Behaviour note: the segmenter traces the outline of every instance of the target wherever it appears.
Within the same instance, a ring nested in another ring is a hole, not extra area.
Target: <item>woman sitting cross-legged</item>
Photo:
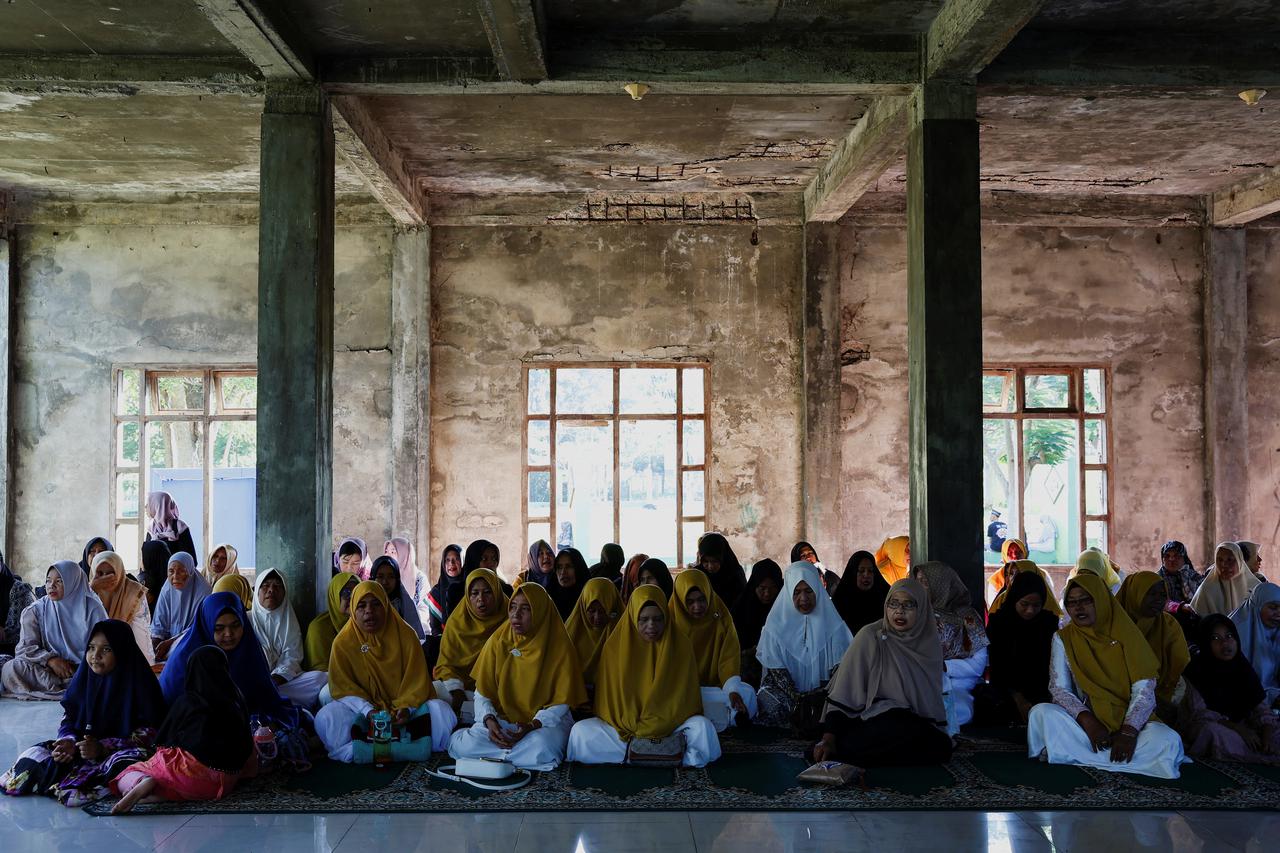
[[[947,563],[929,560],[912,568],[912,576],[921,582],[928,592],[945,660],[944,701],[947,706],[948,732],[953,735],[974,718],[974,688],[981,683],[987,667],[989,642],[982,619],[970,603],[970,594],[958,575]]]
[[[814,761],[837,760],[863,767],[941,764],[951,759],[952,743],[946,732],[946,714],[942,693],[944,660],[928,592],[917,580],[906,578],[893,583],[886,598],[882,619],[864,626],[849,647],[830,683],[823,715],[823,735],[812,751]]]
[[[451,703],[455,715],[462,722],[469,725],[475,721],[472,696],[475,686],[473,667],[489,637],[508,620],[509,600],[496,573],[488,569],[474,569],[467,575],[465,596],[462,606],[455,608],[446,625],[435,670],[434,688],[437,698]]]
[[[822,587],[818,570],[808,562],[798,560],[785,570],[783,593],[770,611],[757,647],[757,656],[764,669],[758,697],[759,713],[757,721],[764,726],[787,727],[793,723],[793,716],[802,701],[821,702],[817,692],[826,685],[852,641],[852,635]]]
[[[1280,722],[1270,708],[1260,678],[1241,649],[1239,632],[1232,620],[1220,614],[1212,614],[1201,622],[1199,650],[1185,671],[1188,686],[1182,698],[1178,723],[1188,754],[1194,757],[1251,763],[1280,764]]]
[[[1140,774],[1161,778],[1178,778],[1180,764],[1186,762],[1180,737],[1154,716],[1159,662],[1147,641],[1109,592],[1106,581],[1097,574],[1082,572],[1068,582],[1063,605],[1071,621],[1056,634],[1052,644],[1050,690],[1053,702],[1035,705],[1028,718],[1028,755],[1033,758],[1045,756],[1050,763],[1083,765],[1102,770]]]
[[[594,694],[599,661],[605,642],[618,623],[623,614],[623,606],[616,586],[606,578],[600,577],[588,581],[565,627],[570,640],[574,645],[590,703]]]
[[[84,658],[62,700],[64,712],[57,738],[26,749],[0,781],[4,793],[15,796],[38,794],[52,797],[71,808],[108,796],[110,781],[126,767],[149,757],[167,708],[158,683],[128,624],[115,620],[103,620],[93,626]]]
[[[688,638],[694,650],[703,703],[703,713],[715,726],[720,733],[733,724],[738,714],[752,719],[757,711],[755,690],[741,680],[741,649],[735,627],[728,609],[712,589],[709,579],[701,570],[687,569],[676,578],[669,604],[674,627]]]
[[[123,796],[113,809],[113,814],[128,813],[137,803],[161,800],[218,800],[230,795],[241,778],[251,777],[257,773],[257,759],[245,700],[232,679],[226,654],[216,646],[204,646],[192,653],[187,660],[184,691],[172,705],[156,737],[157,750],[150,758],[124,769],[111,782],[112,792]]]
[[[1052,599],[1047,583],[1038,571],[1018,572],[1001,594],[1008,597],[1003,607],[990,614],[987,626],[989,661],[989,683],[974,688],[975,722],[981,725],[1025,724],[1032,708],[1037,704],[1050,701],[1049,686],[1049,667],[1052,643],[1059,627],[1059,618],[1047,605]]]
[[[271,678],[281,696],[306,709],[313,710],[317,707],[319,694],[329,679],[325,671],[302,672],[303,640],[298,619],[288,598],[287,586],[283,575],[274,567],[258,573],[253,594],[253,607],[249,615],[266,659]]]
[[[154,654],[156,661],[164,661],[179,638],[195,620],[203,600],[212,593],[212,589],[202,575],[196,571],[194,558],[185,551],[178,551],[171,556],[167,568],[167,578],[159,595],[151,627]]]
[[[684,741],[683,765],[700,768],[717,759],[722,752],[713,724],[701,714],[702,704],[693,650],[687,638],[670,625],[667,600],[660,588],[644,584],[633,591],[624,617],[606,641],[599,668],[595,699],[596,718],[584,719],[572,727],[566,760],[594,764],[627,762],[628,744],[637,739],[661,740],[678,734]]]
[[[61,699],[77,668],[89,641],[91,627],[108,618],[102,603],[90,588],[88,578],[74,561],[60,561],[49,568],[46,577],[46,594],[24,610],[21,619],[21,631],[13,659],[4,664],[0,677],[5,697],[25,699]]]
[[[375,581],[364,581],[357,586],[352,596],[352,616],[334,641],[329,669],[329,686],[333,701],[320,710],[315,721],[317,733],[332,759],[349,763],[354,759],[353,728],[363,730],[369,715],[380,710],[389,711],[396,726],[407,726],[412,719],[428,716],[432,751],[444,750],[457,719],[447,703],[434,698],[425,659],[415,633],[392,609],[382,586]]]
[[[448,751],[453,758],[499,758],[527,770],[552,770],[562,762],[573,723],[571,709],[586,702],[587,696],[576,651],[546,590],[536,583],[524,583],[514,593],[509,604],[508,621],[490,636],[472,670],[475,681],[474,703],[476,723],[452,734]]]
[[[1159,662],[1159,673],[1156,686],[1157,714],[1172,723],[1177,719],[1176,706],[1181,700],[1185,686],[1182,676],[1191,658],[1186,638],[1176,618],[1165,610],[1168,599],[1165,583],[1156,572],[1138,571],[1125,577],[1115,598],[1145,637]]]

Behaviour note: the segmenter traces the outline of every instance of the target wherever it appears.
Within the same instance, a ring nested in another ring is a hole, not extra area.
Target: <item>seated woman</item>
[[[1247,570],[1243,555],[1236,542],[1222,542],[1215,548],[1214,565],[1207,573],[1191,602],[1193,610],[1202,618],[1215,613],[1229,616],[1248,599],[1253,589],[1261,583],[1257,576]]]
[[[910,562],[910,548],[909,537],[905,536],[889,537],[884,541],[875,554],[877,568],[889,585],[909,576]]]
[[[164,661],[177,640],[195,620],[202,602],[213,591],[206,580],[196,571],[194,558],[183,550],[171,555],[167,568],[168,576],[158,599],[150,630],[156,661]]]
[[[691,569],[683,572],[676,578],[669,609],[674,628],[688,638],[693,649],[703,705],[703,716],[711,720],[717,731],[722,732],[739,718],[752,719],[757,711],[755,690],[740,678],[741,650],[736,630],[726,607],[712,589],[709,579],[699,570]]]
[[[1184,604],[1189,604],[1203,581],[1202,576],[1195,570],[1185,545],[1178,540],[1168,540],[1160,549],[1160,566],[1157,573],[1165,583],[1168,601]]]
[[[970,593],[955,571],[948,564],[938,561],[930,561],[913,567],[912,574],[928,591],[945,662],[945,675],[943,683],[944,701],[947,707],[948,733],[953,735],[973,719],[974,709],[973,689],[982,682],[987,667],[989,642],[982,619],[970,603]]]
[[[846,564],[843,580],[832,597],[833,604],[853,636],[866,625],[883,618],[883,607],[890,585],[877,569],[874,555],[867,551],[859,551],[852,554]]]
[[[349,620],[350,610],[350,598],[359,582],[358,576],[348,573],[339,573],[331,576],[326,593],[327,609],[316,616],[308,626],[305,642],[304,670],[311,671],[327,672],[333,643],[339,633]]]
[[[505,760],[524,770],[554,770],[563,760],[573,721],[571,709],[586,703],[587,697],[577,653],[545,589],[535,583],[526,583],[516,590],[510,601],[507,621],[490,636],[473,668],[476,687],[474,693],[475,723],[452,734],[448,753],[455,758],[493,758]]]
[[[253,595],[254,607],[249,613],[257,639],[261,645],[272,680],[281,696],[304,709],[313,710],[317,707],[320,692],[328,682],[326,671],[303,672],[302,664],[304,656],[303,639],[298,620],[288,597],[286,581],[278,570],[271,568],[258,574]]]
[[[841,578],[822,564],[814,546],[806,541],[798,541],[791,549],[789,562],[804,561],[816,566],[819,570],[821,578],[828,595],[834,596]]]
[[[1199,650],[1185,671],[1188,684],[1179,709],[1178,725],[1188,754],[1196,758],[1280,765],[1280,722],[1267,701],[1267,695],[1255,670],[1241,650],[1239,632],[1232,620],[1220,614],[1214,614],[1202,620]]]
[[[525,583],[535,583],[548,589],[554,581],[554,573],[556,557],[555,553],[549,544],[544,540],[538,540],[531,545],[528,551],[526,566],[517,576],[515,583],[516,588]],[[496,569],[496,564],[492,568]]]
[[[1051,577],[1033,561],[1022,559],[1004,564],[992,578],[1000,578],[999,590],[990,604],[988,610],[989,616],[1000,611],[1009,599],[1009,590],[1012,583],[1019,575],[1027,573],[1035,574],[1040,577],[1047,592],[1047,598],[1042,606],[1060,619],[1064,616],[1061,606],[1054,596],[1054,585]]]
[[[213,593],[227,592],[234,594],[240,600],[242,605],[247,612],[252,610],[253,602],[253,588],[249,581],[243,576],[238,573],[234,574],[224,574],[213,586]]]
[[[302,765],[307,765],[307,730],[312,722],[300,714],[298,708],[280,695],[270,674],[266,659],[251,622],[236,595],[224,592],[210,594],[202,604],[200,615],[174,648],[159,679],[166,700],[173,705],[183,693],[190,657],[200,648],[211,644],[225,652],[231,677],[242,697],[254,727],[264,724],[273,731],[279,755],[283,760]]]
[[[1142,571],[1129,574],[1122,582],[1117,600],[1147,640],[1159,663],[1156,690],[1157,716],[1171,722],[1177,718],[1175,706],[1181,699],[1185,684],[1181,676],[1192,658],[1183,632],[1176,619],[1165,611],[1167,597],[1165,584],[1155,572]]]
[[[436,638],[436,651],[438,654],[438,639],[443,633],[444,626],[456,605],[462,601],[465,576],[462,571],[463,553],[459,545],[451,544],[446,546],[442,553],[439,569],[439,579],[426,595],[426,605],[429,612],[428,629],[429,635]]]
[[[1051,703],[1037,704],[1028,719],[1028,756],[1034,758],[1044,756],[1050,763],[1088,766],[1107,771],[1124,772],[1163,778],[1178,778],[1180,764],[1186,762],[1180,737],[1153,716],[1159,663],[1143,635],[1114,600],[1101,576],[1085,571],[1068,582],[1064,598],[1065,609],[1071,621],[1056,634],[1052,642],[1050,673]]]
[[[817,569],[809,563],[801,561],[791,564],[784,574],[784,589],[781,599],[771,610],[757,646],[757,656],[763,668],[763,676],[757,699],[759,710],[756,722],[766,726],[788,727],[803,694],[818,690],[826,685],[852,641],[852,635],[821,586]]]
[[[1098,548],[1092,546],[1080,554],[1074,567],[1068,575],[1069,580],[1074,578],[1081,573],[1090,573],[1103,579],[1108,590],[1112,596],[1117,594],[1123,579],[1122,573],[1118,571],[1108,556]]]
[[[1059,617],[1047,607],[1052,595],[1039,571],[1018,572],[1002,593],[1005,597],[1005,605],[990,615],[986,630],[988,636],[989,684],[974,688],[974,721],[982,725],[1025,724],[1034,705],[1051,701],[1049,690],[1049,670],[1052,642],[1059,625]]]
[[[588,704],[594,694],[599,660],[605,642],[620,620],[624,608],[615,584],[604,578],[594,578],[588,581],[566,625],[566,631],[575,649],[588,695]]]
[[[97,536],[89,540],[83,548],[82,557],[78,564],[84,573],[92,579],[92,567],[97,556],[104,552],[110,551],[114,552],[114,547],[106,537]]]
[[[665,562],[656,558],[649,558],[644,555],[636,555],[645,558],[637,564],[635,557],[632,561],[632,565],[624,576],[621,593],[624,605],[628,603],[630,596],[638,586],[649,585],[657,586],[668,598],[674,589],[673,578]]]
[[[167,707],[151,666],[138,647],[130,626],[119,620],[103,620],[93,626],[84,659],[85,665],[78,668],[61,702],[65,712],[56,738],[27,749],[0,780],[0,789],[12,796],[36,794],[52,797],[70,808],[108,796],[110,781],[126,767],[150,756],[157,732],[165,716]]]
[[[224,543],[215,546],[202,570],[202,575],[211,587],[214,587],[222,577],[239,575],[237,549],[229,544]]]
[[[375,559],[370,570],[370,579],[376,581],[383,586],[393,610],[404,620],[419,638],[420,643],[425,642],[426,634],[413,601],[411,593],[403,584],[399,565],[395,558],[383,555]]]
[[[2,554],[0,554],[0,621],[0,666],[13,656],[21,631],[21,619],[23,611],[36,600],[34,591],[30,585],[18,577],[9,567]]]
[[[599,562],[589,568],[589,579],[602,578],[616,584],[620,581],[626,560],[625,551],[616,543],[606,543],[602,548]]]
[[[583,556],[576,548],[563,548],[557,555],[552,576],[546,588],[556,610],[563,620],[567,620],[572,612],[589,578],[589,569]]]
[[[351,574],[362,580],[368,579],[371,565],[366,544],[363,539],[356,537],[347,537],[342,539],[333,554],[333,574],[344,573]]]
[[[697,561],[693,568],[703,571],[709,579],[713,590],[722,601],[735,602],[746,587],[746,575],[736,555],[727,540],[722,534],[713,531],[705,533],[698,541],[697,550]]]
[[[99,553],[93,560],[91,572],[91,587],[98,596],[106,611],[109,619],[121,621],[129,625],[132,630],[136,644],[149,664],[155,664],[150,632],[151,618],[144,586],[126,575],[123,559],[115,551],[105,551]]]
[[[123,796],[112,810],[113,814],[128,813],[140,802],[198,800],[219,800],[233,792],[239,779],[256,775],[257,757],[250,728],[250,717],[243,698],[232,679],[225,653],[216,646],[205,646],[196,650],[187,660],[184,691],[171,706],[156,737],[157,750],[150,758],[125,768],[111,782],[112,793]]]
[[[863,767],[943,764],[951,758],[952,741],[945,731],[946,715],[941,688],[944,670],[942,649],[934,623],[929,594],[919,582],[909,578],[894,582],[886,599],[882,619],[864,626],[847,649],[831,682],[822,718],[823,734],[811,753],[814,761],[836,760]]]
[[[427,604],[427,597],[430,587],[426,574],[416,565],[416,551],[411,541],[404,536],[396,536],[384,542],[383,554],[395,559],[400,569],[400,586],[405,589],[418,613],[420,623],[424,629],[424,633],[429,633],[430,609]]]
[[[454,715],[467,726],[474,722],[473,693],[475,686],[473,667],[489,637],[507,620],[509,600],[496,573],[488,569],[476,569],[467,576],[465,605],[455,609],[447,624],[441,643],[439,659],[434,672],[434,687],[436,696],[452,705]]]
[[[659,740],[678,734],[684,741],[683,766],[702,767],[720,757],[721,749],[713,724],[700,713],[702,705],[693,650],[687,638],[670,625],[667,601],[659,587],[643,584],[633,592],[624,617],[605,643],[599,667],[595,701],[596,717],[583,720],[572,726],[566,760],[590,764],[620,764],[627,761],[630,743],[637,738]]]
[[[108,618],[103,605],[90,588],[88,579],[75,562],[61,561],[48,568],[45,582],[46,596],[37,600],[22,613],[20,635],[13,659],[4,664],[0,677],[4,697],[24,699],[61,699],[74,674],[88,644],[92,626]]]
[[[774,560],[766,558],[756,562],[752,567],[746,588],[733,606],[732,617],[742,651],[740,669],[742,679],[754,689],[759,687],[762,671],[756,656],[756,648],[767,617],[783,586],[782,570]]]
[[[1261,544],[1245,540],[1236,542],[1244,559],[1244,565],[1260,582],[1266,582],[1266,578],[1262,573],[1262,560],[1260,552]]]
[[[414,718],[429,717],[431,747],[434,752],[444,750],[457,718],[445,702],[432,698],[432,687],[421,648],[413,631],[392,609],[382,586],[373,580],[360,583],[352,594],[352,616],[334,641],[329,671],[329,687],[333,700],[316,715],[316,730],[331,759],[349,763],[354,759],[353,728],[363,730],[371,713],[382,710],[389,711],[396,726],[404,726]]]
[[[1257,673],[1267,697],[1267,702],[1272,708],[1280,709],[1280,586],[1267,582],[1255,587],[1251,596],[1229,616],[1238,629],[1241,653],[1248,659]]]

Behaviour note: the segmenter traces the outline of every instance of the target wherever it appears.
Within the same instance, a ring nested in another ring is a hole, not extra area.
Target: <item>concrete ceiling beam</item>
[[[0,55],[0,88],[11,91],[42,93],[62,92],[189,95],[194,94],[238,94],[260,90],[262,80],[254,67],[238,57],[220,56],[48,56]]]
[[[924,75],[927,80],[935,78],[964,80],[971,78],[993,61],[1036,14],[1044,0],[947,0],[931,24],[924,38]]]
[[[403,225],[421,225],[427,220],[427,199],[400,154],[361,101],[351,97],[333,97],[332,102],[336,150],[349,166],[360,175],[371,192],[396,222]]]
[[[534,82],[548,78],[542,0],[476,0],[476,7],[492,49],[495,63],[502,79],[523,82]]]
[[[195,0],[195,5],[218,31],[269,79],[296,79],[310,81],[316,78],[316,59],[313,51],[286,13],[274,0]]]
[[[57,193],[18,192],[7,195],[0,193],[0,210],[4,211],[4,220],[15,225],[87,226],[258,226],[260,213],[258,193],[158,193],[120,197],[87,197]],[[337,196],[335,207],[335,224],[348,227],[363,226],[393,227],[394,223],[381,205],[363,196]]]
[[[902,156],[906,139],[910,98],[878,98],[846,136],[838,142],[831,156],[804,190],[805,221],[838,221],[876,181],[885,170]]]
[[[1280,212],[1280,166],[1274,166],[1258,174],[1246,178],[1212,194],[1206,201],[1208,212],[1209,224],[1219,227],[1242,226],[1271,215]]]
[[[1098,228],[1202,228],[1207,221],[1203,197],[1182,195],[1105,195],[981,190],[980,194],[981,216],[983,225]],[[847,220],[861,227],[905,228],[907,211],[905,192],[871,192],[864,195],[856,206],[849,211]]]

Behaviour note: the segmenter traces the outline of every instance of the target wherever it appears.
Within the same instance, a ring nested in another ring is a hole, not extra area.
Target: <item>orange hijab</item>
[[[877,551],[875,556],[877,567],[886,581],[891,585],[910,576],[909,558],[910,552],[908,536],[899,536],[886,539]]]

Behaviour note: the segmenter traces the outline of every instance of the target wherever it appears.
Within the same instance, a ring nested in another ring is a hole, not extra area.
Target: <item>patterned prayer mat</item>
[[[1183,766],[1181,779],[1168,781],[1086,768],[1052,765],[1026,758],[1023,732],[991,730],[962,736],[951,763],[940,767],[871,769],[863,787],[834,788],[797,782],[795,776],[805,768],[802,743],[774,730],[756,728],[725,733],[722,758],[705,769],[662,769],[566,764],[554,771],[536,774],[532,784],[512,792],[490,793],[431,777],[422,764],[399,764],[384,770],[323,760],[306,774],[278,773],[243,783],[231,797],[219,802],[161,803],[138,806],[137,813],[149,814],[393,812],[707,810],[711,811],[898,810],[1232,809],[1280,810],[1280,767],[1201,761]],[[83,810],[92,815],[108,815],[113,801],[92,802]],[[435,756],[429,766],[451,763],[447,756]]]

